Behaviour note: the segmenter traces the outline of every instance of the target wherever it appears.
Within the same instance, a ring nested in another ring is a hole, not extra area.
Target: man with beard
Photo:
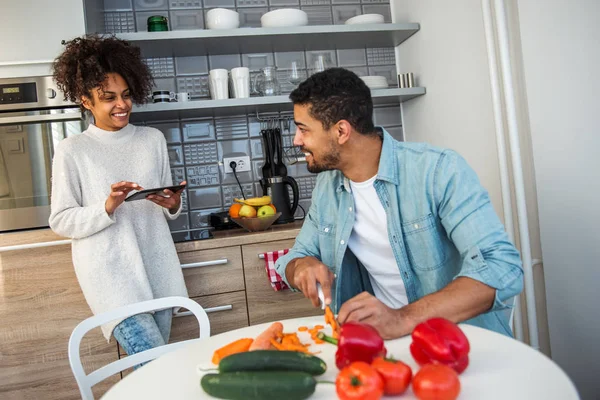
[[[318,174],[309,212],[292,250],[276,262],[277,271],[293,290],[299,290],[317,306],[317,283],[323,288],[326,304],[330,304],[340,323],[355,321],[371,324],[386,340],[410,334],[417,324],[432,317],[443,317],[455,322],[466,322],[510,336],[509,318],[514,296],[522,291],[522,268],[518,252],[508,237],[475,173],[458,153],[421,143],[406,143],[395,140],[383,128],[373,126],[373,107],[370,90],[360,78],[350,71],[340,68],[333,68],[313,75],[291,93],[296,129],[294,143],[305,151],[309,171]]]

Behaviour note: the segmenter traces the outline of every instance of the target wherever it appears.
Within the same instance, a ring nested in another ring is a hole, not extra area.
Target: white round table
[[[550,359],[520,342],[487,330],[464,324],[460,326],[470,341],[471,349],[469,367],[460,375],[461,391],[459,399],[490,400],[574,400],[579,398],[574,385],[562,370]],[[270,322],[223,333],[191,344],[183,348],[164,355],[133,372],[115,385],[104,395],[103,400],[126,399],[165,399],[184,400],[213,399],[201,389],[197,366],[204,368],[216,368],[210,361],[214,351],[228,343],[243,337],[254,338],[268,327]],[[307,332],[298,332],[300,340],[304,343],[312,343],[311,351],[322,351],[317,355],[327,363],[329,369],[318,380],[335,381],[338,371],[334,361],[336,347],[327,343],[315,345]],[[409,352],[410,336],[399,339],[386,341],[388,354],[410,365],[414,375],[419,369]],[[286,320],[282,321],[286,333],[296,332],[300,326],[324,325],[324,317],[312,317]],[[319,384],[310,399],[336,399],[335,386],[327,384]],[[390,397],[406,400],[416,398],[410,389],[400,397]],[[325,331],[330,333],[330,328],[326,326]]]

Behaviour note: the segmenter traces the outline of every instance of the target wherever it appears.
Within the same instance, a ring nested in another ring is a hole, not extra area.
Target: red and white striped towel
[[[288,289],[288,285],[284,282],[282,278],[277,272],[275,268],[275,263],[278,258],[288,253],[290,249],[284,249],[286,250],[272,251],[263,253],[267,275],[267,276],[272,287],[275,291],[280,291],[286,289]]]

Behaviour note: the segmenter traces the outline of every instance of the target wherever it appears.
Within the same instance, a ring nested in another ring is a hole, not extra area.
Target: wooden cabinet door
[[[68,361],[67,345],[72,331],[77,324],[92,315],[80,289],[72,265],[70,244],[50,247],[2,252],[0,258],[0,399],[80,399],[79,391]],[[107,343],[99,328],[85,336],[81,346],[81,356],[84,369],[88,373],[118,359],[116,342]],[[109,378],[94,387],[96,399],[120,379],[118,375]]]
[[[279,320],[299,317],[319,315],[323,313],[319,308],[315,308],[309,300],[301,293],[289,290],[275,291],[271,286],[266,271],[264,259],[259,258],[259,254],[269,251],[274,251],[287,249],[293,246],[295,240],[283,240],[242,246],[242,251],[248,308],[250,325]]]
[[[244,290],[236,292],[198,297],[191,299],[197,302],[207,311],[211,328],[211,336],[228,331],[248,326],[248,316],[246,304],[246,299]],[[198,323],[194,316],[187,316],[177,317],[173,318],[170,342],[174,342],[198,338],[199,334]]]
[[[222,248],[184,252],[178,254],[182,266],[189,297],[195,297],[244,290],[243,270],[240,245]]]

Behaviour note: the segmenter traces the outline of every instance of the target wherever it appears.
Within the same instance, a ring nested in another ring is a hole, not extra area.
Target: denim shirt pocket
[[[331,236],[332,238],[335,233],[334,225],[330,223],[319,223],[318,226],[318,231],[319,235],[327,236]]]
[[[328,222],[322,221],[317,224],[317,233],[321,257],[321,261],[326,265],[331,268],[335,268],[335,248],[336,250],[335,241],[335,224]]]
[[[434,270],[442,266],[446,260],[446,255],[444,251],[440,235],[436,226],[435,219],[431,213],[421,217],[402,224],[402,228],[406,244],[409,257],[414,268],[418,270]]]

